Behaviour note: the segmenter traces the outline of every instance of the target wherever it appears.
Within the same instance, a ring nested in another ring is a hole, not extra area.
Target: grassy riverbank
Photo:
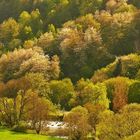
[[[51,137],[45,136],[34,134],[19,133],[11,131],[7,129],[0,129],[0,139],[3,140],[60,140],[62,139]]]

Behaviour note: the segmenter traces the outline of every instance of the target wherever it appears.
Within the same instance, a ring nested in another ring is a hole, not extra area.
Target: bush
[[[21,132],[26,133],[27,129],[27,124],[25,123],[20,123],[19,125],[15,125],[13,126],[12,131],[19,132]]]

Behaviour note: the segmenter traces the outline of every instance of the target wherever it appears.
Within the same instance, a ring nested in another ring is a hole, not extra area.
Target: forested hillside
[[[45,132],[49,135],[53,134],[43,127],[47,120],[61,120],[67,125],[63,128],[52,135],[62,135],[67,136],[69,140],[140,140],[140,0],[0,0],[0,122],[1,126],[11,127],[13,131],[19,131],[29,129],[36,130],[37,134]],[[30,120],[30,128],[28,125]]]

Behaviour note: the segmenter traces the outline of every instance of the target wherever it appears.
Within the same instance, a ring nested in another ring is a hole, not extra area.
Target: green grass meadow
[[[62,140],[62,139],[51,137],[41,135],[33,134],[19,133],[15,133],[17,132],[10,131],[6,129],[0,129],[0,140]]]

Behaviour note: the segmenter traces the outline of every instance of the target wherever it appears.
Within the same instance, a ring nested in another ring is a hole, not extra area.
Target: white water
[[[47,123],[47,127],[50,129],[57,129],[62,128],[66,128],[66,124],[64,122],[58,121],[48,121]]]

